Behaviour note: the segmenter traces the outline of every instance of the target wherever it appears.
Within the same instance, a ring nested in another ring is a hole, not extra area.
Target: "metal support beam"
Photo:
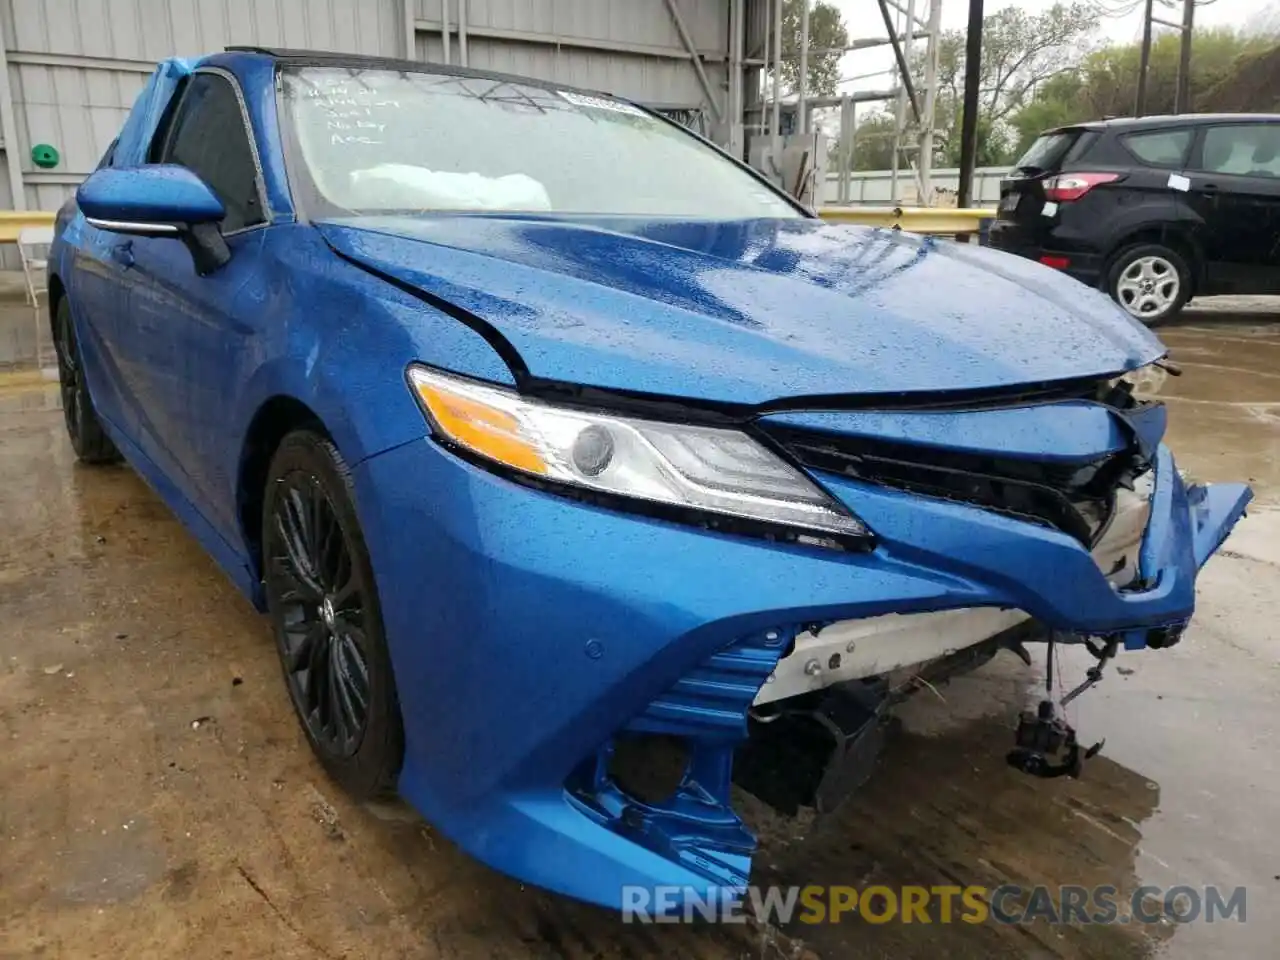
[[[723,120],[724,113],[717,101],[715,93],[703,66],[696,47],[688,31],[676,0],[665,0],[668,10],[681,41],[685,48],[715,119],[718,123]]]
[[[22,211],[27,209],[23,178],[18,133],[11,92],[7,53],[7,40],[4,33],[2,20],[0,23],[0,133],[3,137],[3,145],[12,201],[12,209]]]
[[[889,6],[901,13],[908,16],[908,26],[926,27],[928,18],[923,16],[916,16],[913,14],[908,14],[908,9],[897,0],[886,0]]]
[[[738,159],[745,159],[745,135],[743,127],[745,106],[744,99],[744,57],[746,21],[745,0],[730,0],[730,34],[729,38],[730,58],[729,87],[729,143],[731,153]]]
[[[442,63],[448,65],[450,62],[450,38],[449,9],[448,11],[449,0],[440,0],[441,18],[440,16],[442,43]]]
[[[901,44],[895,30],[886,0],[877,0],[889,36],[901,78],[901,83],[907,94],[913,114],[918,123],[920,119],[920,109],[910,75],[910,70]]]
[[[416,45],[416,0],[402,0],[403,28],[404,37],[403,52],[405,59],[412,60],[417,60]]]
[[[774,0],[773,47],[773,81],[772,128],[771,163],[776,174],[781,175],[781,141],[780,118],[781,84],[783,9],[784,0]]]
[[[469,66],[468,40],[469,0],[458,0],[458,35],[459,61],[462,66]]]
[[[891,198],[894,203],[900,203],[902,199],[899,183],[900,166],[902,157],[902,142],[907,123],[906,116],[906,86],[900,83],[899,93],[894,104],[894,136],[891,146],[890,169],[890,188]],[[902,59],[897,62],[897,74],[907,77],[911,66],[910,57],[911,48],[908,44],[903,51]],[[910,28],[914,15],[915,0],[908,0],[902,28],[904,36],[910,33]],[[896,25],[889,30],[891,39],[896,39]]]
[[[929,36],[926,49],[925,70],[924,113],[921,123],[917,168],[920,201],[923,205],[931,206],[933,197],[932,188],[932,169],[937,86],[940,50],[940,27],[942,0],[929,0],[928,27]]]
[[[984,14],[983,0],[969,0],[965,56],[965,70],[961,122],[961,151],[957,206],[963,208],[969,206],[976,155],[976,140],[981,74],[982,30]]]

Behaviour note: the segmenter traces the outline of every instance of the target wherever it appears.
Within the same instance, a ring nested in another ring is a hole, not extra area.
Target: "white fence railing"
[[[899,170],[897,182],[898,196],[894,196],[892,171],[887,170],[849,172],[847,203],[858,205],[920,205],[920,200],[913,170]],[[1010,172],[1004,166],[975,169],[970,207],[995,206],[999,200],[999,181]],[[959,169],[935,169],[931,176],[934,206],[955,206],[959,181]],[[839,172],[828,172],[821,203],[831,205],[841,203]]]

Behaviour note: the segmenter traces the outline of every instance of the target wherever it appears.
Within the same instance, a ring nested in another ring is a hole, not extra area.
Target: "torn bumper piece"
[[[433,826],[475,857],[523,880],[606,907],[622,907],[628,886],[681,888],[712,899],[735,897],[748,880],[755,839],[732,808],[730,794],[736,749],[746,740],[753,701],[798,634],[818,624],[970,608],[1021,610],[1037,623],[1082,637],[1121,634],[1134,647],[1179,632],[1193,611],[1195,572],[1242,514],[1250,492],[1243,486],[1185,487],[1165,449],[1160,448],[1137,581],[1121,590],[1111,584],[1084,545],[1062,531],[975,507],[815,472],[828,491],[853,507],[880,538],[874,552],[852,553],[748,539],[599,508],[517,485],[466,463],[423,439],[369,459],[356,467],[356,496],[377,576],[405,726],[406,751],[399,789]],[[645,790],[623,770],[619,760],[636,745],[668,747],[676,758],[666,782]]]

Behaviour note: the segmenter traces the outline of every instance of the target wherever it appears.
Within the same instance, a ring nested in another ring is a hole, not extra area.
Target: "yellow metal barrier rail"
[[[997,211],[986,208],[938,208],[887,206],[827,207],[818,208],[819,215],[827,221],[894,228],[916,233],[950,235],[980,232],[981,221],[994,219]]]
[[[817,210],[821,217],[829,221],[895,228],[922,234],[947,234],[978,233],[982,219],[995,219],[996,210],[986,208],[935,208],[879,206],[834,207],[828,206]],[[53,225],[55,213],[47,211],[0,211],[0,243],[16,243],[19,231],[25,227]]]
[[[47,211],[0,211],[0,243],[16,243],[20,231],[25,227],[53,226],[56,213]]]

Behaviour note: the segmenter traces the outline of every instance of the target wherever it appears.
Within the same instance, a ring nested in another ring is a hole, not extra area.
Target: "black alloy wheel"
[[[302,431],[287,436],[273,460],[265,498],[262,542],[266,593],[290,697],[314,751],[331,775],[357,796],[373,796],[388,791],[398,771],[403,748],[398,705],[382,632],[381,617],[366,549],[354,512],[349,473],[333,443],[318,434]]]

